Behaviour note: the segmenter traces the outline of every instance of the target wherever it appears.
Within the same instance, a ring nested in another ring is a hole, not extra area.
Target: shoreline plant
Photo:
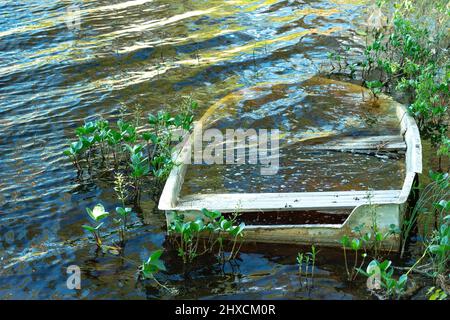
[[[77,140],[70,143],[68,147],[63,152],[72,162],[78,173],[78,177],[82,179],[86,170],[90,179],[106,175],[110,175],[112,179],[115,174],[119,173],[123,175],[125,184],[131,197],[137,206],[144,187],[156,198],[158,197],[162,186],[175,164],[172,158],[175,146],[192,128],[194,112],[198,105],[191,97],[184,97],[180,106],[180,113],[176,115],[161,111],[154,115],[149,113],[146,124],[139,126],[140,113],[135,115],[135,120],[129,121],[125,120],[123,115],[116,123],[101,118],[97,120],[87,122],[74,130]]]
[[[407,104],[409,113],[415,118],[423,138],[430,142],[434,154],[438,159],[436,172],[430,172],[431,183],[419,189],[419,199],[409,215],[404,221],[401,232],[402,246],[400,256],[404,255],[409,238],[414,233],[418,222],[423,223],[424,231],[417,237],[422,252],[411,267],[407,268],[407,276],[414,272],[431,277],[440,288],[433,297],[448,296],[448,259],[449,255],[448,236],[449,195],[448,188],[448,167],[450,152],[449,132],[450,114],[448,109],[450,104],[450,63],[448,51],[450,47],[450,35],[449,2],[445,0],[430,1],[414,0],[377,0],[371,10],[366,30],[357,33],[365,37],[364,53],[355,55],[348,46],[337,52],[328,53],[331,63],[330,74],[351,79],[357,79],[371,91],[374,104],[382,92],[391,93]],[[351,247],[351,240],[343,239],[344,250]],[[378,241],[376,232],[369,237]],[[360,235],[360,239],[369,240],[367,235]],[[352,275],[348,267],[346,262],[347,275]],[[399,297],[391,291],[389,295]],[[390,271],[384,274],[389,275]]]

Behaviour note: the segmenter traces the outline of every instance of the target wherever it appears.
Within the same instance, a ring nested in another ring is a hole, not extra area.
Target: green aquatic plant
[[[77,170],[81,181],[83,177],[83,168],[87,165],[90,180],[98,176],[104,177],[115,172],[122,172],[128,180],[133,181],[135,205],[139,203],[141,191],[145,187],[150,191],[152,196],[156,198],[161,191],[164,182],[175,165],[172,157],[176,150],[176,145],[192,128],[194,113],[197,103],[189,97],[184,97],[179,108],[180,112],[174,116],[162,110],[155,115],[149,115],[145,126],[139,127],[140,112],[135,113],[135,120],[125,120],[124,115],[114,124],[102,118],[87,122],[74,130],[77,140],[70,143],[64,154],[70,159]]]
[[[437,281],[445,278],[448,273],[448,266],[450,246],[450,226],[450,205],[447,199],[450,194],[448,174],[431,173],[431,177],[434,181],[426,186],[415,206],[405,227],[403,238],[405,244],[413,225],[418,219],[422,218],[423,229],[421,238],[424,250],[422,255],[409,270],[430,276]],[[434,228],[429,228],[431,223]],[[404,253],[404,244],[402,248]]]
[[[203,231],[204,227],[202,220],[198,219],[195,221],[184,222],[183,216],[178,216],[171,224],[169,229],[169,233],[175,233],[180,235],[180,241],[178,245],[178,255],[182,258],[184,263],[191,262],[198,255],[197,251],[200,237],[200,232]]]
[[[223,240],[220,236],[221,231],[220,222],[222,218],[222,213],[218,211],[214,210],[210,210],[203,208],[202,212],[207,221],[206,224],[205,229],[208,233],[208,240],[205,246],[205,243],[203,247],[211,253],[213,249],[216,240],[221,246],[223,244]],[[207,244],[208,248],[205,248]]]
[[[190,96],[184,96],[181,103],[180,107],[179,112],[174,118],[174,125],[188,132],[193,129],[194,112],[198,107],[198,103]]]
[[[149,114],[148,121],[152,129],[151,133],[147,132],[144,138],[147,141],[151,140],[153,147],[150,153],[149,145],[148,147],[151,158],[150,163],[153,176],[160,182],[165,180],[172,169],[174,165],[172,158],[173,149],[171,145],[174,140],[174,137],[171,128],[178,128],[184,123],[176,123],[174,117],[167,112],[158,112],[157,116]]]
[[[147,260],[142,263],[139,268],[139,274],[145,279],[150,279],[154,281],[158,286],[164,289],[169,293],[173,295],[177,294],[179,291],[174,288],[170,288],[158,281],[155,275],[162,271],[166,271],[166,267],[164,263],[160,258],[163,253],[163,250],[157,250],[151,254]]]
[[[243,242],[242,242],[244,235],[245,223],[237,224],[237,220],[240,215],[238,209],[233,213],[229,219],[225,218],[219,211],[211,211],[206,209],[202,209],[202,214],[206,217],[208,222],[205,229],[209,232],[208,240],[210,253],[215,246],[218,245],[218,251],[217,256],[220,261],[229,261],[235,258],[238,253]],[[223,247],[225,238],[223,237],[225,236],[232,240],[232,246],[230,251],[228,257],[225,257]],[[238,248],[237,245],[238,241],[240,243]]]
[[[127,122],[120,118],[117,122],[117,126],[119,130],[119,133],[121,137],[121,139],[127,143],[131,143],[132,144],[136,142],[137,136],[137,132],[136,127],[132,124]]]
[[[423,227],[421,238],[427,239],[430,232],[430,225],[433,224],[439,226],[445,223],[444,218],[450,211],[450,207],[447,200],[450,195],[450,178],[448,173],[439,173],[430,171],[429,175],[432,180],[433,181],[420,190],[420,195],[414,207],[411,211],[408,217],[404,218],[401,236],[402,234],[402,241],[401,256],[403,256],[405,251],[406,245],[413,229],[419,219],[422,221]]]
[[[167,286],[159,281],[158,280],[155,275],[161,272],[167,271],[166,267],[163,261],[160,259],[163,253],[163,250],[157,250],[151,254],[147,260],[142,263],[139,267],[139,276],[145,279],[149,279],[153,281],[157,286],[163,288],[169,295],[175,295],[179,293],[179,292],[176,288]]]
[[[347,277],[347,281],[351,281],[355,280],[358,274],[358,268],[361,268],[364,264],[365,259],[367,256],[366,251],[361,254],[362,259],[358,267],[358,260],[359,254],[363,248],[363,241],[358,238],[353,238],[352,240],[346,235],[341,238],[341,242],[344,254],[344,260]],[[347,255],[347,250],[350,250],[354,252],[354,257],[353,261],[354,263],[352,267],[350,267]]]
[[[117,170],[119,166],[119,160],[117,154],[117,146],[121,143],[122,139],[122,135],[117,131],[113,129],[110,129],[106,137],[107,144],[109,148],[108,151],[112,152],[112,162],[113,160],[115,170]]]
[[[446,292],[433,286],[429,288],[426,295],[427,295],[429,300],[446,300],[448,296]]]
[[[84,125],[77,128],[76,127],[75,134],[79,137],[88,136],[92,134],[96,131],[96,126],[95,122],[91,121],[87,122],[86,121]]]
[[[91,210],[90,208],[86,208],[86,210],[88,214],[93,220],[97,222],[105,218],[109,215],[109,212],[106,212],[104,207],[102,204],[98,204]]]
[[[372,94],[375,99],[378,99],[379,95],[382,91],[383,84],[382,82],[378,80],[373,80],[375,81],[367,81],[366,84],[367,88],[370,89],[370,90]]]
[[[153,252],[146,261],[144,261],[140,268],[140,271],[144,278],[149,278],[154,279],[155,274],[161,271],[166,271],[166,268],[164,263],[160,258],[163,253],[163,250],[156,250],[158,251]]]
[[[95,146],[100,140],[99,136],[100,135],[96,134],[98,130],[97,125],[103,123],[100,120],[96,121],[91,121],[87,122],[82,126],[78,127],[75,131],[75,133],[78,137],[78,141],[82,146],[82,150],[88,165],[89,173],[92,169],[92,162],[95,155]]]
[[[119,221],[122,225],[120,233],[120,239],[123,244],[126,239],[127,220],[128,216],[132,213],[132,208],[126,207],[125,202],[127,198],[126,190],[127,186],[127,183],[123,174],[119,173],[115,175],[115,179],[114,183],[115,185],[114,189],[116,193],[117,198],[121,203],[121,207],[116,207],[116,212],[119,216]]]
[[[314,273],[315,269],[316,259],[318,252],[313,244],[311,247],[311,252],[307,253],[311,256],[312,263],[311,274],[311,278],[314,279]]]
[[[63,153],[71,159],[74,165],[77,169],[79,171],[81,171],[81,167],[79,163],[79,159],[82,151],[83,151],[83,145],[81,141],[77,141],[70,143],[69,147],[65,150],[64,151]]]
[[[245,223],[242,223],[238,225],[233,225],[233,224],[227,229],[224,230],[230,235],[233,240],[233,244],[227,260],[230,260],[235,259],[239,251],[242,244],[242,242],[239,243],[241,243],[239,247],[235,247],[239,241],[239,239],[243,239],[244,235]]]
[[[450,157],[450,138],[446,136],[442,135],[440,146],[437,153],[439,156],[443,156]]]
[[[171,157],[169,157],[167,153],[166,155],[159,155],[153,158],[151,162],[152,168],[152,172],[155,178],[160,182],[165,180],[175,165]]]
[[[376,218],[376,210],[370,206],[369,207],[369,211],[371,212],[372,220],[371,226],[369,228],[370,231],[364,232],[367,229],[364,223],[352,229],[353,233],[359,236],[352,239],[352,240],[346,235],[341,238],[341,242],[344,254],[344,261],[348,280],[352,281],[356,279],[358,273],[354,271],[362,268],[366,259],[370,252],[376,260],[381,257],[381,250],[384,245],[383,244],[389,237],[394,236],[400,233],[399,229],[396,225],[392,224],[387,232],[383,232],[379,229]],[[354,252],[354,264],[350,268],[346,250],[350,250]],[[358,266],[358,257],[363,257]]]
[[[302,272],[304,260],[304,254],[299,252],[297,255],[296,259],[298,266],[299,277],[301,278],[302,276]]]
[[[450,251],[450,215],[445,218],[446,222],[441,225],[438,229],[434,231],[431,237],[427,242],[427,252],[431,263],[433,272],[432,275],[435,278],[441,275],[445,276],[448,272],[448,266]]]
[[[358,236],[351,239],[346,235],[341,238],[341,242],[344,254],[344,261],[348,280],[351,281],[355,280],[358,274],[357,270],[362,268],[369,253],[372,254],[375,259],[380,259],[382,250],[384,246],[384,242],[390,238],[400,234],[400,230],[396,225],[392,224],[389,226],[389,230],[383,231],[379,226],[377,219],[377,207],[371,203],[372,194],[370,191],[367,196],[368,202],[367,208],[370,219],[370,225],[368,226],[364,223],[357,226],[352,229],[352,233]],[[350,267],[347,257],[347,250],[350,250],[354,252],[354,263],[352,267]],[[358,265],[359,256],[361,256],[360,264]],[[393,249],[391,248],[388,253]]]
[[[305,270],[304,276],[305,275],[306,282],[308,285],[308,281],[309,277],[311,279],[311,283],[313,283],[314,279],[314,275],[315,269],[316,259],[318,251],[316,249],[314,245],[311,246],[311,251],[306,253],[298,253],[296,258],[298,266],[298,270],[300,279],[300,281],[302,284],[303,266]],[[311,270],[309,273],[310,260],[311,262]],[[310,275],[310,277],[307,276]]]
[[[384,246],[384,242],[388,240],[389,238],[400,234],[400,230],[395,224],[391,224],[386,232],[382,232],[377,224],[376,215],[373,215],[373,220],[370,226],[369,231],[365,232],[366,228],[365,224],[363,223],[359,225],[352,229],[352,232],[360,236],[358,239],[361,242],[362,246],[361,246],[365,253],[370,252],[374,258],[380,258],[382,255],[382,249]],[[392,247],[387,252],[388,255],[391,251]]]
[[[127,217],[132,213],[132,209],[128,207],[116,207],[116,213],[120,216],[120,220],[122,223],[122,229],[120,233],[121,235],[121,240],[122,244],[126,239],[126,235],[125,237],[127,226]]]
[[[128,184],[123,174],[119,173],[115,174],[114,190],[119,201],[121,202],[121,206],[116,207],[115,209],[118,219],[113,219],[114,222],[120,224],[119,235],[120,245],[115,244],[110,246],[103,244],[100,233],[100,228],[104,225],[104,221],[112,215],[108,212],[107,212],[102,204],[98,204],[92,209],[86,207],[86,211],[91,219],[98,224],[93,226],[89,225],[82,225],[82,228],[88,231],[93,235],[98,247],[117,254],[125,244],[128,218],[132,213],[132,209],[126,206],[127,192],[127,188]]]
[[[330,72],[334,74],[337,64],[339,76],[344,72],[352,79],[356,73],[361,75],[363,85],[370,89],[375,99],[382,91],[399,93],[408,100],[408,110],[418,123],[422,136],[430,140],[433,146],[438,150],[438,156],[448,157],[448,129],[449,117],[448,108],[450,100],[450,65],[447,51],[450,41],[448,30],[450,26],[450,21],[448,17],[448,0],[414,2],[413,7],[410,0],[377,1],[378,8],[387,18],[384,26],[373,26],[361,34],[366,35],[366,44],[362,55],[356,58],[357,62],[350,62],[351,57],[346,47],[344,53],[338,52],[330,53],[329,58],[333,62]],[[430,19],[422,19],[425,15]]]
[[[116,208],[116,213],[121,217],[118,222],[123,222],[122,227],[119,231],[120,244],[113,243],[112,245],[105,244],[101,237],[100,228],[104,225],[103,221],[94,226],[88,225],[82,225],[82,228],[92,234],[95,240],[96,244],[98,248],[103,250],[103,252],[108,252],[115,255],[118,255],[122,249],[125,242],[125,235],[126,221],[125,217],[131,214],[131,208]],[[86,209],[91,218],[95,221],[98,222],[105,219],[111,215],[109,213],[104,211],[104,207],[100,204],[97,204],[92,211],[88,208]]]
[[[82,224],[82,228],[86,230],[91,233],[94,237],[96,243],[99,248],[101,248],[102,244],[102,241],[100,235],[100,231],[99,231],[103,224],[104,223],[101,223],[95,226],[83,225]]]
[[[152,145],[154,146],[157,144],[158,140],[158,138],[156,134],[151,132],[145,132],[141,134],[142,140],[144,140],[146,145],[147,154],[149,155],[148,157],[148,161],[149,165],[151,164],[151,160],[153,157],[154,152],[151,147]],[[155,149],[154,147],[153,150]]]
[[[134,182],[135,193],[136,193],[135,199],[139,200],[140,193],[140,189],[142,178],[148,175],[150,171],[150,168],[147,160],[144,156],[142,152],[142,145],[135,145],[132,147],[126,145],[130,153],[130,158],[131,176]]]
[[[393,277],[394,270],[391,265],[391,261],[387,260],[380,262],[377,260],[372,260],[368,265],[366,269],[358,268],[359,273],[364,275],[369,278],[368,283],[369,289],[375,292],[380,290],[383,294],[382,298],[383,297],[390,298],[395,298],[400,299],[404,294],[407,286],[408,276],[409,275],[405,274],[401,275],[398,279]]]
[[[82,225],[82,228],[90,232],[94,237],[96,243],[98,247],[102,247],[102,242],[100,233],[100,229],[104,222],[100,223],[99,223],[102,220],[109,216],[109,212],[106,212],[104,206],[101,204],[97,204],[93,209],[87,208],[86,209],[87,212],[89,216],[94,222],[98,223],[96,226],[84,225]]]
[[[197,257],[209,253],[215,252],[219,261],[229,261],[236,258],[241,246],[244,235],[245,223],[237,224],[235,218],[229,219],[225,218],[219,211],[210,211],[206,209],[202,209],[203,217],[198,217],[192,221],[185,221],[184,215],[178,214],[169,226],[169,234],[174,236],[173,241],[178,248],[178,255],[182,258],[184,263],[192,262]],[[228,256],[225,257],[224,243],[225,237],[231,240],[232,244]],[[236,243],[240,243],[239,247]]]

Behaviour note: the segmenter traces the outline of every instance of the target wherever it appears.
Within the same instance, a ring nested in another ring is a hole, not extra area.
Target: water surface
[[[323,250],[320,254],[315,286],[311,291],[302,288],[296,278],[295,254],[308,248],[292,246],[272,246],[251,244],[243,249],[236,264],[223,266],[214,263],[214,258],[202,261],[185,270],[167,240],[164,215],[153,213],[155,203],[144,197],[140,212],[135,218],[125,250],[126,259],[97,252],[80,226],[88,220],[84,208],[102,202],[111,212],[116,205],[110,181],[79,181],[71,163],[61,155],[65,142],[73,137],[73,130],[84,121],[102,116],[115,121],[123,108],[130,115],[138,105],[145,114],[165,108],[173,111],[183,95],[192,93],[200,105],[199,116],[215,102],[235,91],[263,85],[274,88],[280,83],[286,89],[283,98],[288,112],[296,112],[291,108],[300,96],[286,84],[298,84],[316,75],[327,59],[327,53],[342,44],[360,48],[355,31],[360,22],[363,7],[354,1],[169,1],[153,0],[39,1],[10,0],[0,3],[0,298],[48,299],[77,298],[139,298],[321,298],[349,299],[366,297],[364,286],[346,284],[340,252]],[[169,271],[160,275],[160,280],[179,289],[178,294],[170,295],[136,279],[137,265],[152,251],[163,247],[168,250],[163,256]],[[66,267],[77,264],[82,269],[82,289],[77,291],[66,288]],[[80,8],[80,29],[67,11],[73,3]],[[108,241],[117,235],[105,235]]]

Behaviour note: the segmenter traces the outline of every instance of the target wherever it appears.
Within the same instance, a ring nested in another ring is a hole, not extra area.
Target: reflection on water
[[[112,120],[117,118],[123,105],[128,106],[130,113],[137,104],[146,112],[159,110],[164,107],[174,110],[181,96],[192,92],[202,107],[199,115],[216,102],[237,90],[263,86],[275,92],[281,82],[283,107],[275,102],[266,104],[267,110],[285,108],[284,113],[292,120],[304,111],[294,106],[302,99],[302,105],[313,109],[313,100],[307,100],[301,91],[286,84],[300,83],[317,73],[328,52],[342,43],[356,47],[354,25],[361,11],[360,4],[340,1],[179,1],[156,0],[78,1],[80,29],[68,29],[67,9],[74,1],[2,1],[0,8],[0,298],[141,298],[170,297],[136,281],[136,265],[151,251],[166,246],[169,252],[162,257],[172,266],[167,273],[161,275],[162,281],[180,287],[180,298],[208,298],[228,296],[238,298],[283,297],[308,298],[307,293],[300,290],[295,281],[295,252],[298,248],[289,246],[270,251],[256,248],[244,249],[237,266],[197,265],[187,276],[166,241],[164,216],[151,213],[154,203],[144,198],[143,211],[133,221],[134,228],[125,250],[128,260],[96,253],[79,226],[87,220],[84,208],[102,202],[109,211],[115,207],[112,187],[108,181],[79,183],[71,165],[61,154],[63,144],[72,137],[73,129],[83,121],[100,115]],[[361,297],[363,293],[342,283],[341,271],[328,262],[323,264],[317,273],[321,279],[310,295],[314,298],[348,298]],[[74,263],[82,269],[82,290],[75,292],[66,288],[66,268]],[[284,118],[255,117],[266,126]],[[249,116],[258,110],[250,107],[250,100],[240,105]],[[301,117],[307,126],[315,126],[314,118]],[[334,117],[332,112],[323,117]]]

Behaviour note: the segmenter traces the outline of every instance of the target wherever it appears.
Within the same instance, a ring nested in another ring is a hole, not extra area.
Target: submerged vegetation
[[[91,179],[106,174],[121,174],[123,192],[129,192],[136,206],[138,206],[143,187],[155,197],[158,198],[163,183],[174,166],[172,155],[174,148],[192,128],[194,116],[194,111],[197,107],[197,103],[190,97],[185,96],[179,108],[181,112],[176,115],[161,111],[154,115],[149,113],[146,124],[140,125],[140,115],[138,114],[130,121],[125,120],[123,116],[117,121],[115,126],[108,121],[103,119],[88,122],[74,130],[78,140],[71,143],[63,153],[71,159],[81,179],[86,171]]]
[[[309,287],[313,286],[315,268],[316,266],[316,260],[318,252],[319,252],[313,244],[311,247],[311,251],[306,253],[298,253],[296,259],[298,266],[299,279],[302,287],[304,283]],[[303,276],[306,279],[303,282]],[[310,264],[311,261],[311,266]]]
[[[185,217],[177,213],[175,218],[169,226],[169,235],[172,235],[172,240],[178,249],[178,255],[182,258],[184,263],[192,262],[194,258],[207,253],[215,253],[219,262],[229,261],[236,258],[242,244],[243,234],[245,227],[244,223],[236,224],[237,213],[229,219],[225,218],[223,214],[217,211],[213,211],[202,209],[203,217],[199,217],[192,221],[185,221]],[[224,241],[227,238],[231,240],[231,248],[227,256],[225,256]]]
[[[359,272],[368,277],[368,286],[370,290],[378,295],[381,299],[390,298],[400,298],[405,294],[408,279],[407,274],[403,274],[396,279],[393,275],[395,271],[391,265],[393,263],[389,260],[385,260],[381,262],[377,260],[372,260],[368,265],[365,271],[361,269],[358,269]]]
[[[114,180],[114,190],[120,206],[116,206],[114,218],[100,202],[93,209],[85,208],[94,225],[83,224],[82,228],[92,234],[97,247],[103,252],[118,255],[122,253],[125,245],[129,218],[133,213],[128,203],[139,206],[141,190],[151,191],[155,199],[159,198],[163,184],[175,164],[173,155],[176,150],[176,144],[182,141],[193,128],[194,112],[198,104],[190,97],[185,97],[177,115],[173,116],[166,111],[148,115],[147,125],[139,126],[140,116],[138,112],[132,121],[126,121],[122,116],[117,122],[115,127],[104,119],[88,122],[74,131],[78,139],[71,143],[64,153],[73,163],[80,179],[86,172],[91,180],[108,173]],[[183,215],[178,215],[171,224],[168,232],[184,264],[192,262],[196,257],[209,253],[215,253],[219,262],[223,263],[235,259],[242,244],[245,223],[236,224],[238,213],[233,214],[231,218],[227,218],[219,212],[202,209],[203,218],[198,218],[194,221],[185,221]],[[164,251],[156,250],[139,267],[139,276],[144,279],[152,279],[158,286],[171,292],[175,290],[164,285],[155,278],[156,273],[167,270],[160,258]],[[108,219],[112,218],[112,224],[119,227],[111,233],[118,233],[118,241],[113,240],[112,244],[105,244],[101,231]],[[229,252],[224,247],[230,242]],[[124,260],[128,259],[121,255]]]

